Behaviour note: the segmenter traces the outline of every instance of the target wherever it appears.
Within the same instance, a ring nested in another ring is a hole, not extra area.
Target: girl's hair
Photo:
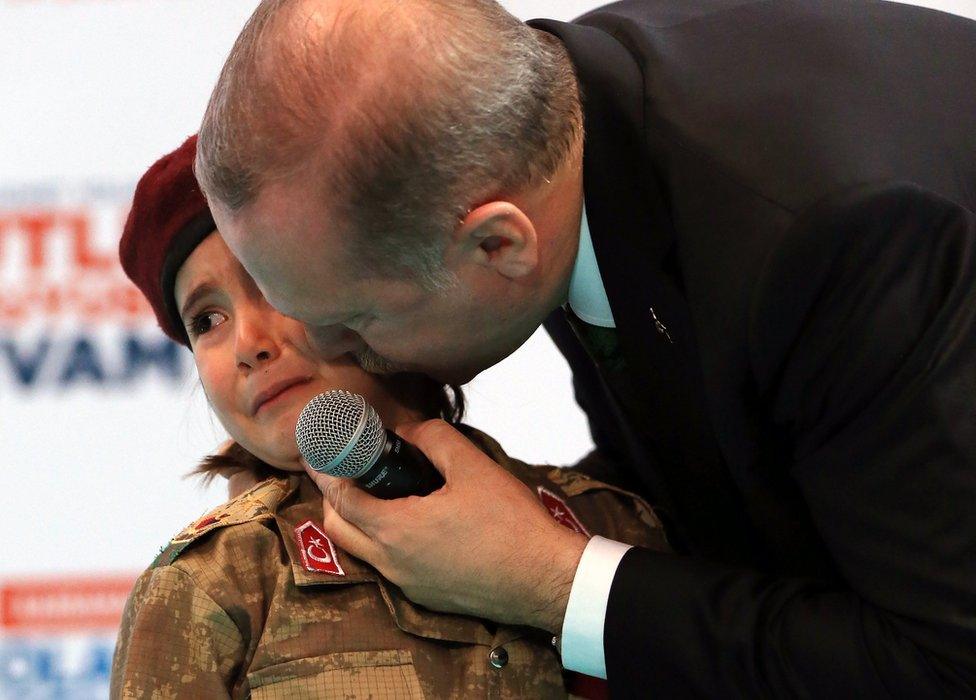
[[[384,380],[391,392],[404,405],[428,419],[439,418],[451,423],[458,423],[462,420],[465,407],[464,396],[460,387],[455,385],[442,385],[425,376],[416,374],[403,374],[392,376]],[[237,472],[246,471],[258,482],[273,476],[285,476],[286,472],[271,466],[235,442],[220,453],[207,456],[188,476],[201,476],[204,484],[208,484],[218,477],[228,477]]]

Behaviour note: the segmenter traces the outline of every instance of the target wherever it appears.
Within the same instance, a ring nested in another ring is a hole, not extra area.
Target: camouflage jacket
[[[322,519],[320,492],[305,474],[267,479],[179,532],[137,581],[125,608],[113,664],[110,696],[145,698],[332,698],[567,697],[561,666],[548,634],[530,628],[501,625],[470,617],[432,612],[413,603],[369,565],[331,546],[314,524]],[[529,466],[507,457],[493,440],[473,430],[467,433],[482,449],[536,492],[563,525],[662,551],[667,548],[660,524],[649,506],[636,496],[594,480],[575,470]]]

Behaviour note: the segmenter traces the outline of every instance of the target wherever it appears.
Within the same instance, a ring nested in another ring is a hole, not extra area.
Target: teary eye
[[[218,311],[205,311],[193,317],[187,327],[191,337],[197,337],[206,333],[227,320],[226,316]]]

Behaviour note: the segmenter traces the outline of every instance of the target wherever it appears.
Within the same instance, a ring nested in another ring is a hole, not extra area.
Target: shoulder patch
[[[171,563],[185,550],[187,546],[209,532],[224,527],[272,516],[275,507],[288,492],[288,480],[272,477],[261,482],[235,498],[213,509],[180,531],[167,545],[162,548],[152,564],[153,567]]]
[[[560,524],[569,529],[588,537],[592,536],[565,501],[552,491],[542,486],[537,486],[537,493],[540,500],[549,511],[551,516]]]
[[[294,535],[301,551],[302,563],[307,571],[328,573],[340,576],[346,576],[344,571],[339,563],[336,550],[331,540],[322,529],[311,520],[306,520],[294,529]]]

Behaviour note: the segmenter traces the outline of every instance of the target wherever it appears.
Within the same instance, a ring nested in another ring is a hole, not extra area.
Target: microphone
[[[361,488],[379,498],[392,499],[413,495],[424,496],[444,485],[443,477],[420,450],[384,427],[375,409],[360,395],[342,390],[333,390],[316,395],[302,411],[296,426],[296,440],[301,454],[312,469],[334,476],[354,479]]]

